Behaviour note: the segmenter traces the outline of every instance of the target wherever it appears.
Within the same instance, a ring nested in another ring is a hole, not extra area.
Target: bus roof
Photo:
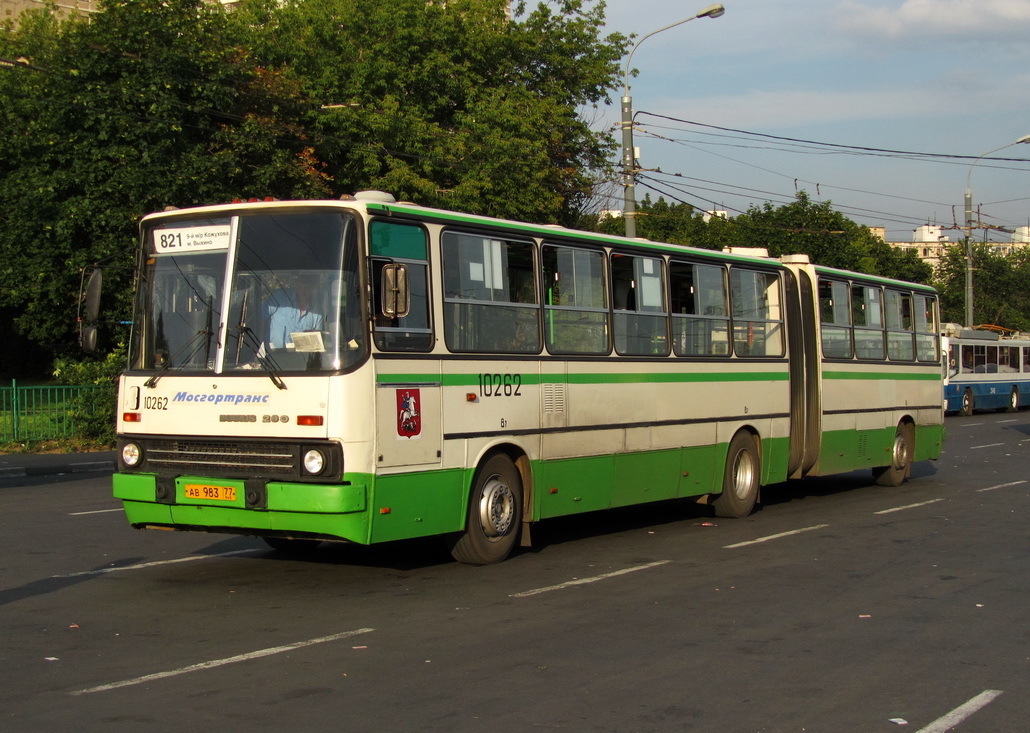
[[[176,209],[172,208],[144,216],[140,224],[188,216],[220,214],[227,215],[239,211],[254,211],[280,209],[338,208],[363,211],[369,215],[380,214],[440,223],[460,223],[543,237],[555,237],[587,243],[602,243],[610,246],[673,254],[684,254],[721,261],[744,262],[782,269],[785,265],[777,259],[745,253],[704,249],[686,245],[660,242],[639,238],[629,239],[625,237],[573,229],[557,225],[543,225],[426,207],[409,202],[394,202],[389,195],[378,192],[362,192],[372,194],[359,198],[296,200],[256,200]],[[816,265],[815,269],[820,274],[868,281],[920,290],[930,293],[936,292],[932,286]]]

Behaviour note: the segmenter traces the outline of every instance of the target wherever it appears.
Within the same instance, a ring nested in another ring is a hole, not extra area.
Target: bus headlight
[[[303,465],[306,473],[312,475],[318,475],[323,471],[326,465],[326,459],[324,454],[319,449],[311,449],[306,451],[303,457]]]
[[[130,442],[123,445],[121,452],[122,460],[126,467],[132,468],[136,466],[140,461],[142,454],[140,447],[134,443]]]

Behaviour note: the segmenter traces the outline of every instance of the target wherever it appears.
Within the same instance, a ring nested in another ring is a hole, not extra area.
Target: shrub
[[[115,433],[118,375],[123,371],[126,359],[126,347],[123,342],[103,358],[88,358],[78,362],[68,359],[59,359],[55,362],[54,377],[67,385],[94,385],[106,388],[78,398],[69,407],[77,438],[109,445],[114,445]]]

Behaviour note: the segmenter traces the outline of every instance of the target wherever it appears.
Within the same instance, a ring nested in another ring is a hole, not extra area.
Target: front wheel
[[[497,454],[488,459],[477,471],[470,497],[465,531],[452,536],[449,540],[451,554],[457,561],[469,564],[482,565],[500,562],[507,558],[515,544],[522,519],[522,484],[520,475],[515,465],[507,455]]]
[[[1019,387],[1013,387],[1010,398],[1010,402],[1006,410],[1008,412],[1014,412],[1018,411],[1020,405],[1019,392]]]
[[[753,436],[744,430],[734,436],[729,445],[724,476],[722,493],[712,502],[716,515],[721,517],[740,518],[749,515],[753,509],[757,499],[760,483],[760,459],[756,442]]]
[[[873,474],[877,484],[890,487],[896,487],[901,485],[910,472],[912,459],[914,452],[914,427],[909,423],[902,423],[897,428],[891,451],[891,465],[873,468]]]

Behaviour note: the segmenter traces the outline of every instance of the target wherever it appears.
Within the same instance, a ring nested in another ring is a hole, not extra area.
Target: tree
[[[17,329],[40,344],[70,344],[80,269],[100,260],[113,266],[107,314],[125,318],[138,218],[159,208],[229,200],[252,191],[289,197],[327,194],[324,175],[313,165],[295,124],[301,100],[295,82],[257,65],[245,50],[230,42],[225,13],[198,0],[114,0],[88,22],[73,16],[60,23],[45,12],[28,13],[17,29],[3,37],[0,57],[21,56],[30,61],[0,73],[0,96],[4,126],[0,144],[0,305],[16,313]]]
[[[29,59],[0,67],[0,314],[10,314],[19,333],[59,351],[74,345],[74,316],[80,269],[100,260],[109,264],[103,318],[127,318],[136,229],[141,215],[164,207],[223,202],[239,197],[322,198],[378,187],[418,203],[539,222],[572,223],[589,198],[597,171],[610,167],[614,145],[608,134],[592,131],[578,110],[606,102],[627,39],[615,33],[602,39],[603,5],[574,0],[541,4],[530,12],[520,3],[509,21],[504,0],[309,0],[293,3],[253,0],[232,13],[200,0],[109,0],[100,14],[60,21],[46,11],[32,11],[0,37],[0,59]]]
[[[610,170],[615,147],[610,135],[592,130],[579,113],[581,107],[608,102],[608,90],[617,79],[626,38],[615,33],[602,39],[603,2],[590,9],[582,0],[541,3],[529,14],[520,2],[509,21],[504,0],[315,0],[285,4],[265,0],[244,6],[233,18],[253,33],[255,54],[270,67],[288,69],[314,103],[304,124],[312,131],[319,157],[325,161],[337,195],[368,187],[386,190],[401,198],[428,205],[542,223],[573,224],[592,194],[595,169]]]
[[[973,274],[974,324],[965,324],[966,249],[964,244],[952,247],[947,250],[935,274],[935,285],[941,294],[942,321],[961,323],[965,325],[993,324],[1016,330],[1030,330],[1030,253],[1023,248],[1008,256],[1000,254],[987,244],[980,243],[973,246]]]
[[[702,213],[689,204],[683,203],[669,203],[662,197],[653,202],[648,193],[637,205],[638,226],[638,236],[650,240],[706,248],[710,248],[708,240],[709,231],[704,221]],[[620,217],[605,217],[594,225],[588,220],[583,221],[585,225],[608,234],[622,234],[624,230],[624,220]]]
[[[872,234],[868,228],[859,225],[833,209],[830,202],[813,203],[802,190],[793,203],[777,207],[768,202],[730,219],[712,217],[705,223],[703,214],[687,203],[668,204],[663,197],[652,203],[649,194],[638,206],[638,230],[643,238],[719,250],[729,247],[766,248],[771,258],[789,254],[807,254],[815,264],[929,284],[933,275],[932,268],[918,259],[914,252],[898,250]],[[621,218],[607,218],[592,225],[600,231],[617,235],[624,230]]]

